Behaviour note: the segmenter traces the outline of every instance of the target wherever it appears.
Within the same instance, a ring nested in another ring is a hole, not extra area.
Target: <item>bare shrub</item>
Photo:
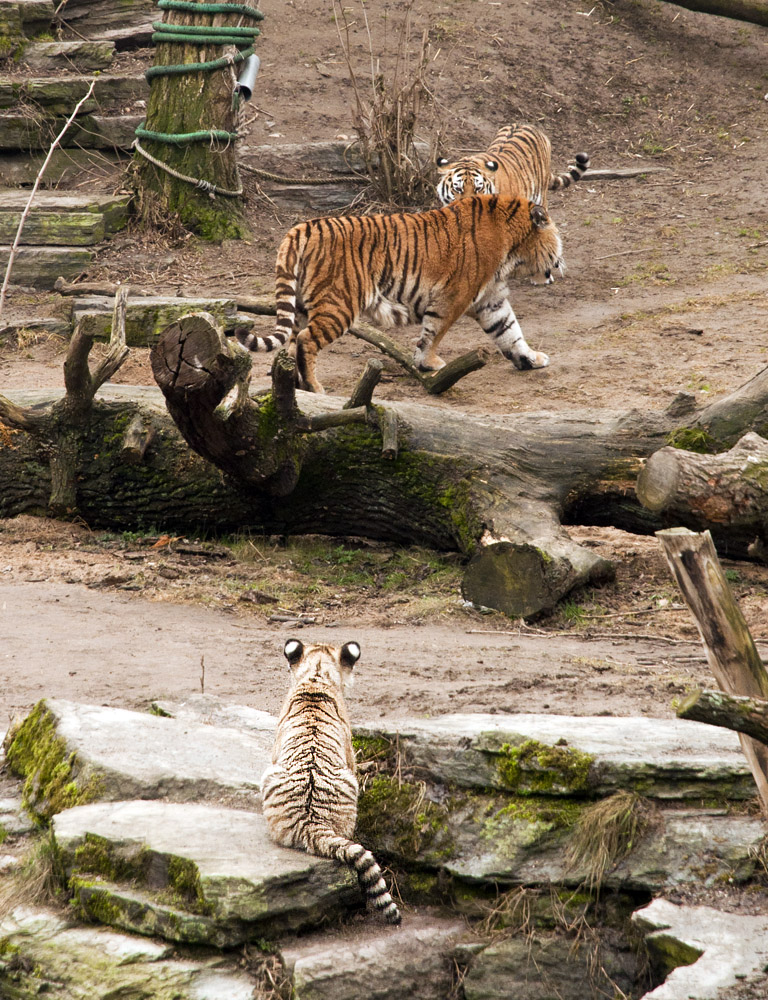
[[[366,9],[362,7],[370,57],[370,91],[367,97],[352,63],[350,39],[351,25],[346,11],[334,1],[334,15],[355,98],[354,127],[357,133],[357,145],[370,181],[367,199],[389,207],[425,206],[434,199],[434,163],[440,137],[438,131],[433,133],[425,150],[417,146],[417,129],[422,111],[433,99],[426,81],[426,70],[432,58],[426,30],[418,44],[414,44],[411,19],[413,0],[407,3],[398,34],[393,68],[389,80],[381,68],[379,57],[375,56]]]

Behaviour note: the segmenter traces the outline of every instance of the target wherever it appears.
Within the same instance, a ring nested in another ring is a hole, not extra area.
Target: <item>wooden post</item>
[[[669,567],[698,626],[710,668],[721,689],[729,694],[768,699],[768,676],[748,628],[720,565],[709,531],[696,533],[684,528],[673,528],[656,533],[662,545]],[[741,733],[742,746],[756,781],[763,811],[768,817],[768,747]]]

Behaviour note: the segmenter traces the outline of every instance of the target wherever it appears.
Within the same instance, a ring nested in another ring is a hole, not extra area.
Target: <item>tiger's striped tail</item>
[[[558,190],[569,186],[574,183],[578,182],[588,169],[590,164],[590,158],[587,153],[581,152],[575,155],[575,165],[569,166],[568,170],[564,173],[559,175],[552,175],[549,187],[550,190]]]
[[[297,226],[286,235],[279,249],[276,264],[276,324],[274,333],[265,337],[251,333],[241,328],[234,331],[235,338],[249,350],[255,352],[268,352],[281,348],[292,338],[296,321],[297,279],[299,265],[306,241],[306,231],[304,226]]]
[[[379,865],[371,853],[360,844],[343,837],[338,836],[329,831],[318,831],[311,839],[310,850],[317,855],[336,859],[347,865],[355,871],[361,890],[374,909],[381,913],[387,922],[394,925],[400,924],[402,918],[400,911],[388,890]]]

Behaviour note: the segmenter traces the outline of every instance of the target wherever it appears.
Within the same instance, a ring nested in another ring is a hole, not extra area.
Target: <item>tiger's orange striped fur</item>
[[[499,350],[520,369],[541,368],[549,363],[548,356],[529,348],[509,302],[507,280],[513,274],[550,276],[552,270],[563,267],[560,236],[544,209],[528,199],[478,195],[423,213],[313,219],[295,226],[282,241],[276,263],[277,321],[273,336],[237,335],[249,350],[271,350],[295,340],[299,386],[315,392],[324,391],[315,374],[317,353],[350,329],[359,318],[367,318],[380,327],[422,323],[414,359],[422,370],[437,370],[445,364],[435,350],[449,328],[463,313],[474,317]],[[306,319],[306,327],[298,332],[300,318]]]
[[[354,666],[360,655],[360,648],[354,641],[339,647],[324,645],[305,645],[292,638],[285,644],[285,654],[291,670],[291,687],[279,717],[271,765],[261,778],[262,809],[271,837],[282,846],[302,848],[315,855],[339,860],[352,868],[367,899],[391,924],[401,923],[400,912],[388,891],[379,866],[369,851],[351,839],[356,825],[358,789],[350,724],[343,695],[345,685],[351,684]]]
[[[575,165],[569,167],[565,173],[556,175],[551,170],[551,144],[547,135],[538,127],[530,125],[503,126],[486,151],[450,162],[444,158],[437,159],[438,175],[437,194],[442,204],[446,205],[457,199],[479,194],[497,194],[512,197],[528,198],[547,208],[547,191],[561,189],[578,181],[589,167],[589,155],[583,152],[575,154]]]

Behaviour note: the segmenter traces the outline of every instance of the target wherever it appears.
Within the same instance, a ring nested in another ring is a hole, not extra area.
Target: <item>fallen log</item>
[[[677,709],[676,715],[682,719],[701,722],[743,733],[768,746],[768,700],[751,697],[730,695],[723,692],[706,689],[698,689],[686,697]]]
[[[768,699],[768,676],[750,632],[722,570],[709,531],[698,534],[682,527],[657,532],[670,569],[697,624],[711,670],[720,687],[728,694]],[[768,817],[768,747],[741,733],[741,744],[755,779],[763,810]]]
[[[686,527],[697,531],[709,529],[719,552],[737,558],[759,555],[765,551],[768,540],[768,441],[751,431],[742,437],[729,451],[717,454],[704,454],[673,447],[665,447],[651,455],[638,477],[636,491],[638,498],[644,506],[661,517],[666,524]],[[707,436],[702,430],[698,443],[691,434],[691,443],[705,444]]]

